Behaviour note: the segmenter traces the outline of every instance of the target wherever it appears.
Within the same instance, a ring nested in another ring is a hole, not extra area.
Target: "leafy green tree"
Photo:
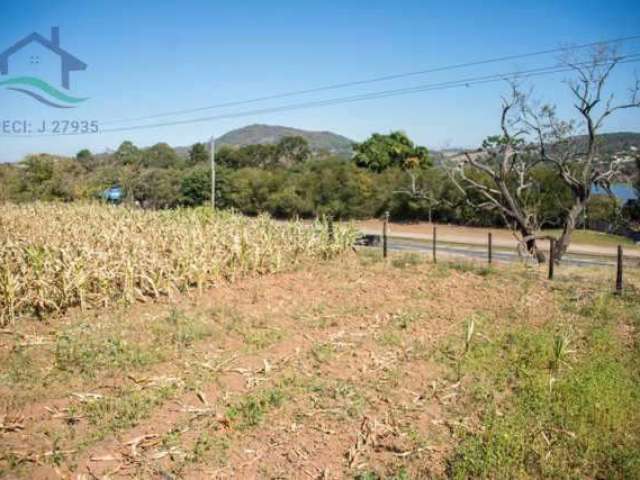
[[[233,169],[248,168],[265,168],[277,165],[278,157],[278,149],[277,145],[267,144],[256,144],[235,148],[225,145],[216,151],[217,163]]]
[[[302,163],[311,157],[311,151],[308,143],[306,139],[300,136],[285,136],[278,142],[276,154],[278,158],[279,163],[284,166],[290,166]]]
[[[76,160],[83,166],[88,169],[93,168],[94,161],[94,157],[90,150],[86,149],[81,149],[76,155]]]
[[[17,200],[21,201],[44,200],[60,200],[71,201],[80,197],[80,192],[83,169],[77,162],[68,158],[56,157],[46,154],[30,155],[21,162],[20,176],[17,194]]]
[[[118,164],[123,165],[137,164],[140,162],[141,154],[140,150],[130,141],[124,141],[117,149],[113,156]]]
[[[375,133],[363,143],[357,144],[354,147],[355,154],[353,160],[358,167],[366,168],[376,172],[380,172],[386,169],[394,166],[406,169],[424,168],[431,165],[428,151],[425,147],[417,146],[411,141],[405,133],[397,131],[386,135]]]
[[[614,227],[620,224],[621,218],[621,207],[617,199],[607,195],[592,195],[585,210],[585,223],[587,228],[594,228],[599,230],[599,226],[610,227]]]
[[[144,208],[158,209],[175,207],[181,204],[181,181],[179,172],[173,169],[163,168],[154,168],[145,170],[132,181],[129,187],[134,200],[140,204]]]
[[[284,178],[279,172],[251,167],[253,168],[244,168],[232,171],[229,180],[230,190],[228,194],[229,205],[248,215],[256,215],[268,211],[267,204],[270,196],[281,188]]]
[[[187,206],[198,206],[210,201],[211,197],[211,173],[210,168],[202,166],[197,166],[187,172],[181,181],[180,190],[183,204]]]
[[[192,166],[196,165],[200,163],[204,163],[209,161],[210,154],[208,149],[206,145],[202,143],[195,143],[189,151],[189,165]]]
[[[142,151],[140,163],[142,167],[161,168],[180,168],[185,164],[172,147],[165,143],[158,143]]]

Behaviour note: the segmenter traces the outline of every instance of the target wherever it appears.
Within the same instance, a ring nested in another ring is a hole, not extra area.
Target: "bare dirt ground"
[[[324,265],[310,265],[291,273],[254,278],[157,303],[142,304],[111,311],[78,312],[44,321],[24,320],[0,334],[0,478],[134,478],[278,478],[343,479],[370,472],[390,475],[402,469],[412,478],[437,478],[445,475],[447,459],[458,440],[456,432],[474,429],[477,423],[467,381],[456,377],[447,358],[458,355],[466,320],[480,313],[494,324],[522,322],[533,325],[561,316],[552,290],[536,270],[502,267],[499,275],[478,274],[475,270],[423,263],[414,257],[396,257],[388,263],[368,254],[351,255]],[[531,294],[531,284],[541,287]]]

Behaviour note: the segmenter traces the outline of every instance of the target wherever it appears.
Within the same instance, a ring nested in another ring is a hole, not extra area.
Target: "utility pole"
[[[211,170],[211,202],[212,210],[216,211],[215,210],[215,137],[213,134],[210,140],[210,148]]]

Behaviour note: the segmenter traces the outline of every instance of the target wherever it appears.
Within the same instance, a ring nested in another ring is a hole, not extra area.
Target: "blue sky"
[[[200,1],[35,1],[3,2],[0,24],[0,52],[34,30],[48,37],[52,26],[60,26],[61,46],[88,64],[87,71],[71,73],[72,94],[91,98],[73,111],[46,108],[27,97],[0,88],[0,120],[27,120],[36,124],[44,120],[97,120],[106,129],[110,120],[143,116],[342,82],[593,41],[640,34],[640,2],[569,0],[447,2],[423,1],[250,1],[228,2]],[[506,90],[503,84],[490,84],[463,89],[445,90],[290,112],[283,112],[156,129],[94,135],[35,138],[0,138],[0,161],[15,161],[32,152],[72,154],[85,147],[99,153],[128,139],[143,147],[164,140],[174,145],[184,145],[252,123],[267,123],[317,130],[330,130],[360,141],[374,131],[404,130],[418,142],[433,148],[474,145],[496,131],[500,95]],[[230,107],[204,113],[212,115],[417,85],[549,65],[558,60],[551,56],[469,68],[245,106]],[[562,74],[533,81],[538,97],[558,104],[561,112],[570,113],[569,98]],[[627,111],[608,122],[607,130],[640,131],[640,112]],[[623,92],[640,64],[621,66],[612,81],[613,89]],[[640,52],[640,40],[622,45],[623,52]],[[188,119],[203,114],[192,114],[171,118]],[[138,125],[144,121],[116,125]]]

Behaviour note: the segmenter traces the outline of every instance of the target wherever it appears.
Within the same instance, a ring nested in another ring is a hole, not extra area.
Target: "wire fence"
[[[380,235],[373,234],[361,235],[359,239],[359,245],[375,248],[381,248],[383,258],[387,258],[390,251],[419,253],[431,256],[432,262],[436,265],[442,258],[450,262],[458,260],[462,257],[472,261],[485,263],[489,266],[499,263],[533,263],[531,259],[515,249],[495,248],[492,233],[488,231],[485,245],[462,246],[462,244],[456,246],[449,242],[439,241],[437,227],[433,226],[431,239],[422,239],[418,240],[405,237],[394,237],[389,234],[389,216],[385,215],[382,222]],[[619,296],[627,291],[625,283],[627,272],[640,273],[640,256],[632,255],[625,256],[623,245],[617,245],[615,256],[601,254],[595,255],[585,253],[580,256],[573,254],[565,255],[561,261],[554,260],[554,251],[556,247],[556,241],[550,238],[545,267],[546,271],[546,278],[550,281],[556,280],[560,276],[575,276],[576,269],[571,267],[589,267],[603,269],[610,273],[612,291]]]

